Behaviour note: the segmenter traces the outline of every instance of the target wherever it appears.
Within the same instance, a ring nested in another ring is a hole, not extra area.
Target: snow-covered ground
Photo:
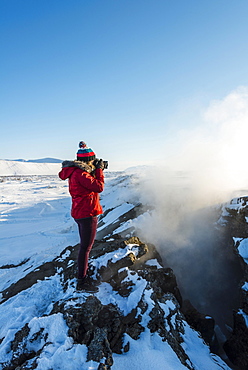
[[[71,200],[68,191],[67,182],[63,182],[53,172],[56,165],[49,164],[47,174],[42,163],[42,170],[39,175],[29,174],[30,167],[27,171],[23,170],[23,175],[19,171],[17,176],[15,171],[0,179],[1,194],[0,199],[0,292],[5,289],[45,262],[53,260],[67,245],[74,245],[78,243],[78,235],[76,225],[70,215]],[[51,309],[55,295],[57,300],[65,298],[65,294],[70,294],[75,298],[78,293],[72,292],[72,288],[64,292],[59,280],[60,276],[56,275],[46,280],[38,282],[31,287],[21,292],[0,305],[1,328],[0,333],[0,339],[5,337],[0,346],[0,364],[7,360],[10,353],[8,346],[15,334],[25,323],[29,323],[30,337],[42,327],[48,335],[50,344],[40,358],[38,370],[59,369],[77,370],[96,369],[96,364],[86,362],[87,347],[79,344],[73,345],[72,340],[68,335],[68,329],[61,313],[45,316]],[[114,354],[114,361],[113,370],[126,370],[127,366],[131,370],[147,370],[154,369],[181,370],[186,369],[168,344],[157,334],[152,335],[148,329],[141,334],[139,342],[126,337],[130,344],[130,351],[122,355]],[[138,190],[135,184],[137,176],[132,179],[130,172],[124,173],[116,173],[106,172],[106,186],[102,198],[103,210],[112,209],[106,216],[104,222],[105,227],[114,222],[123,214],[132,209],[139,201]],[[230,369],[227,365],[216,356],[210,354],[209,349],[198,335],[185,322],[184,348],[195,368],[201,370]],[[134,282],[133,294],[129,301],[124,298],[119,302],[117,295],[113,293],[109,284],[103,283],[99,288],[98,298],[107,304],[111,302],[117,304],[127,313],[132,309],[133,302],[138,300],[142,293],[147,295],[147,300],[152,305],[148,295],[150,294],[142,280]],[[169,300],[162,308],[164,312],[169,314],[173,304]],[[104,265],[104,257],[96,263]],[[145,315],[143,324],[150,318]],[[34,351],[40,350],[33,343]],[[130,194],[130,182],[134,185]],[[115,253],[113,258],[118,259],[119,255]],[[29,166],[34,164],[22,164]]]
[[[34,268],[44,262],[52,260],[56,256],[68,245],[75,245],[78,241],[77,232],[74,221],[70,218],[70,199],[68,195],[67,184],[63,182],[56,177],[44,176],[28,176],[24,177],[15,177],[2,179],[0,185],[1,189],[0,202],[0,241],[1,245],[0,254],[0,266],[16,266],[14,274],[12,269],[0,269],[0,290],[5,289],[7,285],[20,279],[27,272],[25,271],[30,265]]]
[[[68,190],[68,183],[59,179],[58,174],[61,168],[61,164],[47,163],[35,163],[0,160],[0,241],[1,245],[0,252],[0,266],[15,267],[15,274],[12,269],[0,269],[0,292],[8,286],[27,274],[30,265],[33,269],[42,263],[53,260],[66,246],[77,244],[79,240],[77,226],[70,214],[71,200]],[[116,177],[119,177],[119,173],[113,173],[106,171],[106,183],[102,203],[104,210],[113,208],[113,211],[108,214],[101,229],[118,219],[119,216],[131,209],[133,205],[125,202],[125,198],[130,200],[136,196],[129,194],[126,182],[121,180],[119,186],[116,186]],[[128,180],[129,176],[125,174],[122,178]]]

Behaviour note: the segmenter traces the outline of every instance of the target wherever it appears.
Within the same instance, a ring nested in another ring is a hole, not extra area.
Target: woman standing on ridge
[[[62,169],[59,173],[59,177],[63,180],[69,179],[69,192],[72,198],[72,203],[71,214],[78,225],[80,240],[80,247],[78,255],[78,278],[77,289],[92,289],[87,281],[86,274],[87,274],[89,254],[92,248],[95,239],[97,227],[97,216],[103,213],[99,198],[99,194],[104,190],[104,174],[103,176],[104,163],[102,159],[98,160],[95,154],[91,148],[88,148],[84,141],[79,142],[79,149],[77,153],[77,160],[71,161],[64,161],[62,164]]]

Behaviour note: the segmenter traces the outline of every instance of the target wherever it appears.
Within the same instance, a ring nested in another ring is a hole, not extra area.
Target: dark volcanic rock
[[[241,313],[235,311],[234,316],[234,326],[233,331],[231,336],[224,345],[224,348],[229,358],[235,366],[236,365],[241,370],[248,370],[248,329],[247,324],[244,318]]]
[[[235,310],[233,314],[233,330],[231,335],[224,345],[224,350],[233,364],[237,366],[239,370],[248,370],[248,325],[246,316],[248,315],[248,294],[247,290],[242,288],[243,284],[248,281],[248,265],[239,255],[240,265],[240,270],[242,273],[242,281],[240,281],[240,300],[239,304],[240,310]],[[224,225],[231,238],[238,238],[240,240],[233,244],[234,253],[238,254],[238,249],[241,240],[248,238],[248,224],[247,220],[248,214],[248,197],[241,197],[235,199],[230,202],[230,206],[225,208],[225,214],[222,218],[226,221]]]
[[[138,271],[139,274],[148,281],[149,281],[151,286],[158,297],[163,295],[165,293],[172,293],[175,297],[180,305],[182,304],[182,298],[179,290],[177,285],[176,278],[171,268],[162,268],[158,269],[153,267],[154,266],[147,266],[142,269],[142,270]]]
[[[10,343],[12,354],[11,360],[3,364],[2,370],[22,370],[35,369],[40,360],[53,344],[50,340],[49,326],[56,320],[62,325],[66,324],[70,346],[67,351],[74,345],[86,346],[87,350],[85,361],[92,361],[97,364],[98,369],[110,370],[114,361],[114,354],[123,354],[129,351],[133,340],[138,341],[143,334],[157,335],[174,351],[180,362],[188,369],[195,369],[183,346],[184,342],[185,328],[187,324],[183,315],[179,309],[182,301],[172,269],[164,268],[157,263],[146,264],[150,260],[156,258],[161,262],[160,257],[153,246],[144,244],[136,237],[126,240],[116,237],[108,241],[97,241],[91,253],[89,276],[92,283],[99,286],[99,293],[93,294],[86,291],[77,292],[75,275],[76,269],[77,250],[78,246],[66,248],[61,254],[49,264],[49,268],[42,266],[35,272],[26,276],[27,281],[23,280],[24,287],[35,284],[37,277],[45,281],[46,275],[59,277],[61,286],[58,297],[54,297],[54,301],[50,303],[51,308],[41,315],[40,319],[35,317],[34,322],[25,324],[16,334],[14,340]],[[9,293],[5,291],[5,301],[16,293],[20,285],[10,287]]]
[[[242,197],[237,199],[237,203],[241,205],[239,206],[242,206],[236,209],[234,208],[230,208],[226,207],[226,210],[227,214],[222,218],[226,220],[226,227],[229,231],[230,234],[233,238],[233,236],[237,237],[244,238],[248,237],[248,224],[246,221],[246,217],[248,217],[248,197]],[[231,203],[232,205],[232,200]]]

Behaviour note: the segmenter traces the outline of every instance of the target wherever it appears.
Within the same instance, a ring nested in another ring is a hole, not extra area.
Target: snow
[[[28,175],[56,175],[59,171],[61,168],[61,163],[38,163],[22,162],[14,161],[0,160],[0,176],[5,176]]]
[[[243,290],[248,291],[248,282],[245,282],[243,286],[242,287]]]
[[[240,243],[238,247],[238,251],[240,255],[244,260],[247,264],[248,262],[248,238],[246,238],[242,240],[241,239]]]
[[[100,226],[98,229],[98,231],[100,231],[104,228],[118,221],[119,217],[126,213],[135,207],[133,206],[135,205],[124,202],[126,203],[124,203],[118,206],[111,211],[105,216],[104,221],[104,225]]]
[[[0,338],[4,338],[0,348],[0,363],[6,361],[10,355],[9,350],[9,344],[14,338],[16,331],[20,330],[25,324],[29,322],[35,317],[42,315],[44,315],[51,310],[52,304],[54,297],[62,293],[62,288],[57,275],[49,279],[37,282],[32,287],[21,292],[0,305],[0,315],[1,319]]]
[[[67,184],[55,176],[61,165],[53,164],[15,163],[0,161],[0,174],[12,177],[2,178],[0,202],[0,290],[2,291],[45,262],[52,260],[60,254],[65,247],[79,243],[76,225],[70,215],[70,199]],[[0,363],[8,362],[12,353],[10,345],[16,334],[24,325],[28,323],[30,340],[40,330],[42,336],[48,335],[47,344],[38,359],[38,370],[54,369],[81,370],[96,369],[98,365],[92,361],[86,362],[87,349],[85,345],[74,344],[68,334],[68,328],[61,313],[50,314],[53,307],[53,302],[67,299],[69,304],[74,305],[77,299],[83,302],[87,296],[77,293],[70,283],[65,293],[61,283],[59,273],[35,284],[4,302],[0,303],[0,315],[1,319],[0,334]],[[112,370],[148,370],[152,369],[183,370],[187,369],[180,361],[168,343],[164,341],[156,332],[152,334],[147,327],[138,340],[134,340],[125,334],[124,342],[130,344],[130,351],[121,355],[113,354],[114,363]],[[137,187],[131,193],[128,184],[135,183],[135,179],[125,175],[116,174],[107,176],[105,191],[101,197],[105,209],[113,209],[104,220],[104,227],[112,223],[137,204]],[[116,304],[125,315],[131,312],[143,296],[148,305],[146,315],[142,315],[142,325],[146,325],[151,319],[149,315],[154,305],[151,296],[152,291],[147,285],[147,281],[127,270],[126,281],[132,281],[131,292],[128,297],[122,297],[107,283],[102,283],[96,296],[104,304]],[[196,370],[208,370],[229,369],[217,356],[213,356],[200,337],[185,322],[184,347],[190,359],[195,365]],[[131,244],[91,262],[98,266],[107,266],[108,261],[114,262],[130,253],[137,255],[137,245]],[[166,318],[176,307],[173,301],[168,299],[165,303],[160,304]],[[42,337],[39,341],[33,340],[28,342],[30,350],[39,351],[44,343]],[[146,264],[161,268],[155,259]],[[246,244],[241,241],[241,252],[247,251]],[[61,259],[70,256],[68,251]],[[122,181],[116,181],[122,175]]]
[[[125,340],[130,343],[130,349],[128,353],[120,355],[114,355],[114,364],[112,368],[114,370],[123,370],[127,369],[132,370],[148,370],[155,369],[178,370],[185,370],[188,368],[182,364],[172,349],[167,342],[163,342],[161,337],[155,332],[152,336],[147,329],[141,336],[140,340],[136,341],[126,335]]]
[[[157,268],[161,268],[162,266],[158,263],[157,259],[153,259],[146,261],[146,265],[151,266],[156,266]]]
[[[238,312],[239,315],[243,316],[244,319],[247,327],[248,329],[248,316],[241,308]]]
[[[143,293],[146,286],[147,282],[142,279],[135,287],[131,294],[127,297],[123,297],[113,290],[110,284],[106,283],[101,284],[99,291],[96,295],[98,299],[102,302],[103,305],[107,305],[110,303],[118,306],[120,310],[125,316],[129,314],[132,310],[132,309],[136,307]]]
[[[125,248],[120,248],[117,250],[104,255],[93,261],[92,265],[97,267],[98,269],[100,265],[101,266],[105,266],[106,267],[109,261],[110,262],[114,263],[118,260],[123,258],[132,253],[132,255],[133,253],[136,257],[138,253],[138,249],[136,244],[130,244]]]
[[[121,173],[116,173],[106,172],[105,178],[108,182],[108,186],[104,189],[104,196],[101,201],[104,210],[110,210],[119,206],[120,206],[128,201],[130,205],[134,204],[135,206],[139,201],[139,197],[137,184],[138,180],[136,176],[130,176],[123,172]]]
[[[197,332],[192,330],[188,324],[184,321],[184,326],[185,334],[182,336],[184,340],[182,346],[187,354],[191,361],[194,365],[195,370],[207,370],[211,369],[212,370],[217,369],[230,370],[230,369],[225,362],[221,360],[217,355],[211,354],[209,348],[205,345],[204,341],[200,338]]]
[[[138,230],[136,229],[140,228],[140,226],[145,221],[149,220],[151,216],[149,211],[146,212],[133,219],[130,219],[125,222],[119,226],[119,227],[114,230],[113,234],[118,234],[122,233],[127,230],[127,232],[130,228]]]
[[[57,177],[45,176],[38,177],[33,176],[19,178],[15,177],[4,181],[0,183],[1,190],[0,203],[0,241],[1,245],[0,254],[0,266],[7,266],[12,265],[13,268],[0,269],[0,290],[4,290],[7,284],[13,283],[26,275],[26,271],[31,265],[33,269],[42,263],[53,260],[63,249],[69,245],[74,245],[78,243],[78,236],[76,224],[70,215],[70,211],[71,201],[68,193],[67,184]]]

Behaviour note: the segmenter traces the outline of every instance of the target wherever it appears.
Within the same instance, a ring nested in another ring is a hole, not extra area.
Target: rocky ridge
[[[161,266],[161,259],[154,246],[144,244],[135,236],[126,241],[117,235],[109,239],[96,242],[91,254],[90,277],[92,284],[98,287],[98,293],[77,292],[75,275],[77,250],[78,246],[69,246],[54,260],[29,273],[23,280],[18,282],[18,287],[12,286],[2,293],[2,308],[10,302],[8,309],[13,309],[13,317],[18,306],[18,300],[32,296],[39,288],[43,305],[33,302],[32,317],[24,316],[22,322],[0,339],[2,348],[0,356],[6,360],[0,364],[2,370],[56,369],[61,358],[66,355],[69,360],[76,357],[72,368],[89,369],[91,363],[97,369],[115,369],[120,358],[137,347],[142,354],[146,349],[141,338],[146,338],[151,344],[159,343],[165,354],[172,356],[176,369],[230,369],[218,356],[210,352],[199,333],[191,328],[180,309],[182,301],[172,269]],[[199,327],[204,328],[210,339],[212,328],[209,319],[205,318]],[[46,284],[49,286],[50,296],[46,296],[47,290],[41,287]],[[197,355],[193,352],[196,345],[198,349]],[[198,362],[205,363],[203,368]]]
[[[242,370],[246,370],[248,367],[248,197],[239,197],[231,200],[230,204],[224,205],[222,215],[220,222],[232,239],[233,241],[233,252],[238,255],[240,259],[240,267],[243,271],[243,279],[240,283],[240,309],[233,311],[233,330],[231,335],[224,345],[224,348],[228,356],[232,363]]]
[[[244,370],[248,370],[248,276],[248,197],[243,196],[232,199],[229,203],[223,204],[220,209],[216,205],[216,213],[219,214],[219,221],[212,227],[217,229],[216,238],[216,253],[221,253],[223,264],[226,258],[235,264],[234,270],[238,268],[236,279],[240,281],[240,287],[239,292],[234,293],[237,301],[236,304],[240,309],[233,309],[233,326],[227,328],[230,333],[223,344],[218,342],[215,331],[215,322],[214,317],[208,317],[208,322],[205,315],[199,312],[192,305],[190,301],[186,300],[182,301],[181,311],[190,325],[200,333],[213,352],[218,353],[222,353],[223,358],[227,360],[226,355],[231,362],[227,361],[233,369]],[[118,218],[118,222],[112,224],[110,229],[107,229],[107,234],[111,235],[120,230],[122,236],[127,235],[127,231],[132,236],[135,231],[135,223],[126,220],[134,220],[146,212],[148,213],[151,208],[137,202],[133,209],[125,214]],[[130,181],[128,178],[123,181]]]

